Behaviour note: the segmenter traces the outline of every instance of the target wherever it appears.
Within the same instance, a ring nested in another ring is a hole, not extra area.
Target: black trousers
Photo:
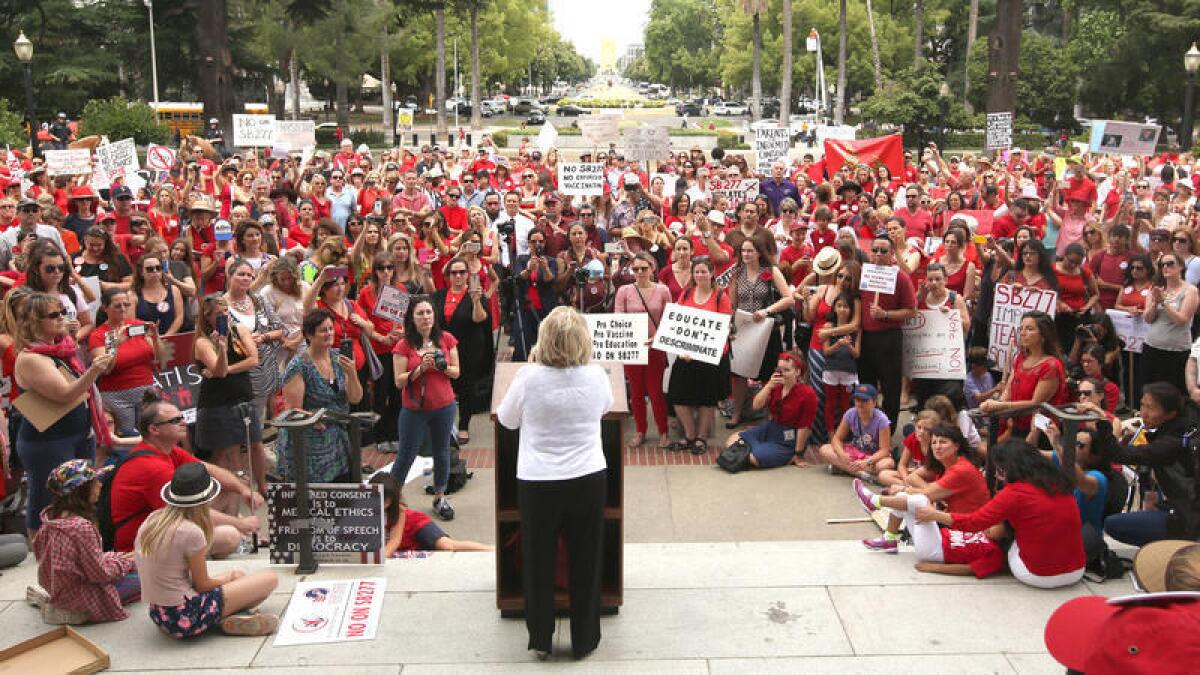
[[[897,328],[880,331],[863,332],[861,346],[861,355],[858,361],[860,382],[876,385],[883,398],[882,409],[889,419],[892,431],[895,432],[900,406],[902,375],[902,331]]]
[[[374,427],[374,439],[377,443],[382,442],[394,442],[398,440],[398,430],[397,421],[402,404],[401,391],[395,386],[394,371],[394,363],[391,354],[378,355],[382,366],[382,374],[380,378],[372,383],[372,394],[371,398],[372,410],[381,416]]]
[[[528,649],[551,652],[555,620],[555,573],[560,532],[568,556],[571,635],[572,649],[576,656],[582,656],[594,650],[600,642],[600,606],[604,529],[603,517],[607,482],[605,470],[577,478],[558,481],[518,481],[518,497],[521,521],[522,568],[526,624],[529,635]]]

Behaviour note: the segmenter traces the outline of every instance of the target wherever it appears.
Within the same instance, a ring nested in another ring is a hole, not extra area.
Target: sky
[[[648,19],[650,0],[549,0],[554,26],[563,38],[573,44],[580,53],[596,61],[600,60],[602,39],[609,38],[616,42],[617,56],[623,55],[628,44],[641,43],[645,25]]]

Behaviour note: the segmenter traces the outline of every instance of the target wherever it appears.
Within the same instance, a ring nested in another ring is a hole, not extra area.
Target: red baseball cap
[[[1044,639],[1050,654],[1061,664],[1072,670],[1097,675],[1108,673],[1168,675],[1174,673],[1192,673],[1200,659],[1200,591],[1133,595],[1108,599],[1097,596],[1076,598],[1065,603],[1052,614],[1045,628]]]

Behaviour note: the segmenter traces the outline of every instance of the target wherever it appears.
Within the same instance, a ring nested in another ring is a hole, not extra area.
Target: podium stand
[[[497,606],[504,618],[524,616],[524,601],[520,549],[520,519],[517,497],[516,469],[519,444],[519,431],[509,430],[497,421],[495,412],[517,372],[528,364],[504,362],[496,364],[491,411],[495,436],[496,593]],[[607,490],[604,518],[604,540],[601,589],[601,612],[609,614],[616,613],[623,602],[623,453],[622,422],[629,414],[623,370],[619,364],[602,363],[608,373],[614,401],[611,409],[601,420],[602,443],[607,467]],[[561,612],[569,608],[569,598],[565,588],[556,587],[556,608]]]

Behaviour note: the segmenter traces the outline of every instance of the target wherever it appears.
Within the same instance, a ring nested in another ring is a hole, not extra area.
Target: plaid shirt
[[[135,569],[134,558],[111,552],[103,552],[99,531],[93,523],[78,516],[50,519],[46,508],[41,515],[43,525],[33,539],[33,548],[38,564],[38,582],[48,592],[51,604],[57,608],[87,612],[93,622],[118,621],[128,617],[113,583]]]

